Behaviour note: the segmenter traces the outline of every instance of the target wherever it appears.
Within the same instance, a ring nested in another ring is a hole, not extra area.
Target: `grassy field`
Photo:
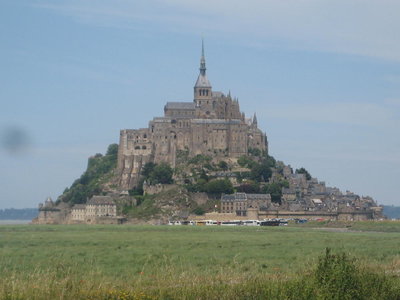
[[[392,225],[359,224],[363,228],[372,228],[372,232],[336,232],[304,227],[235,227],[207,226],[203,227],[177,226],[48,226],[0,226],[0,299],[173,299],[177,298],[190,299],[232,299],[232,293],[243,299],[269,294],[271,298],[279,298],[280,292],[285,291],[286,298],[291,299],[289,290],[308,278],[303,274],[314,274],[318,264],[318,260],[328,246],[335,253],[344,253],[350,257],[357,257],[357,267],[377,275],[384,276],[397,291],[400,300],[399,284],[400,260],[400,230],[394,230]],[[292,295],[300,300],[298,291]],[[304,299],[310,298],[305,294]]]
[[[326,220],[328,221],[312,221],[302,224],[290,224],[295,227],[310,228],[346,228],[351,231],[359,231],[380,232],[395,232],[400,233],[400,221],[391,221],[387,220],[383,221],[360,221],[356,222],[346,221],[332,221]]]

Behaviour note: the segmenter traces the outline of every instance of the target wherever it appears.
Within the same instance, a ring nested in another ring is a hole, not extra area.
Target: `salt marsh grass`
[[[378,292],[385,299],[400,299],[399,287],[400,263],[400,233],[364,232],[329,232],[306,228],[221,227],[155,226],[21,226],[0,226],[0,299],[7,299],[269,299],[327,299],[340,299],[326,297],[334,288],[335,279],[325,281],[317,280],[317,270],[326,248],[331,248],[333,253],[344,253],[347,260],[342,266],[338,260],[333,262],[340,267],[329,265],[332,271],[343,280],[350,274],[355,273],[354,281],[365,289],[364,282],[374,286],[374,293],[363,294],[354,290],[351,295],[360,295],[361,299],[369,299]],[[383,287],[388,292],[387,296],[383,292]],[[330,287],[322,288],[328,282]],[[350,258],[358,258],[354,263]]]

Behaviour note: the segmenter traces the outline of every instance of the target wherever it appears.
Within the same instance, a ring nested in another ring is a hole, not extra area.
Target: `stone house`
[[[74,222],[81,223],[79,222],[92,223],[96,223],[98,219],[103,218],[117,218],[117,212],[116,205],[113,199],[109,196],[94,196],[85,204],[77,204],[72,207],[70,217],[70,221],[74,223]]]
[[[270,206],[271,202],[271,196],[268,194],[257,194],[237,193],[232,194],[221,195],[221,213],[234,213],[238,216],[248,216],[248,209],[254,209],[258,210],[262,209],[266,209]]]

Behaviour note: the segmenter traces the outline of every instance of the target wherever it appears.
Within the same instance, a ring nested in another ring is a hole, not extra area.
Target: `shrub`
[[[228,194],[232,194],[234,191],[232,183],[227,179],[220,179],[216,180],[213,180],[205,184],[205,187],[204,185],[205,192],[212,194],[221,194],[223,193]]]
[[[305,174],[307,180],[311,180],[312,176],[310,174],[306,169],[302,167],[303,168],[297,169],[296,169],[295,173],[298,174]]]
[[[224,171],[228,170],[229,167],[227,162],[225,161],[221,161],[218,163],[218,167],[222,170],[226,170]]]

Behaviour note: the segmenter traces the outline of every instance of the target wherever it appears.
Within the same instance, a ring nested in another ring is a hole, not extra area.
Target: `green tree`
[[[312,177],[311,176],[309,172],[303,167],[299,168],[301,169],[296,169],[296,174],[305,174],[307,180],[311,180]]]
[[[242,167],[252,168],[254,164],[256,164],[257,163],[250,158],[250,157],[244,155],[239,157],[237,163],[238,161],[238,164]]]
[[[246,182],[241,184],[240,186],[236,188],[237,192],[252,193],[258,193],[260,192],[260,188],[258,183],[253,181],[246,181]]]
[[[250,155],[258,157],[262,155],[262,153],[260,149],[256,148],[250,148],[249,147],[248,152]]]
[[[259,164],[256,163],[252,166],[250,174],[250,178],[255,181],[259,182],[264,181],[268,181],[268,180],[272,175],[272,171],[270,167],[267,163],[268,162],[264,162],[260,164]]]
[[[277,203],[281,203],[282,191],[282,187],[280,183],[269,183],[264,187],[263,192],[271,195],[271,198],[272,202]]]
[[[232,183],[227,179],[216,179],[218,180],[213,180],[205,184],[204,188],[206,193],[215,194],[221,194],[223,193],[228,194],[232,194],[234,191]]]
[[[227,162],[225,161],[220,161],[218,164],[218,166],[220,169],[225,171],[228,170],[229,167]]]
[[[149,178],[151,173],[154,169],[155,165],[153,162],[150,162],[146,163],[143,167],[142,172],[141,170],[141,175],[146,179],[148,179]]]
[[[173,175],[173,171],[169,164],[162,162],[154,167],[150,174],[149,178],[151,183],[171,184],[173,181],[172,177]]]
[[[110,144],[108,147],[106,154],[107,155],[117,156],[118,154],[118,144]]]
[[[194,213],[196,215],[203,215],[207,212],[201,207],[197,207],[191,212]]]

